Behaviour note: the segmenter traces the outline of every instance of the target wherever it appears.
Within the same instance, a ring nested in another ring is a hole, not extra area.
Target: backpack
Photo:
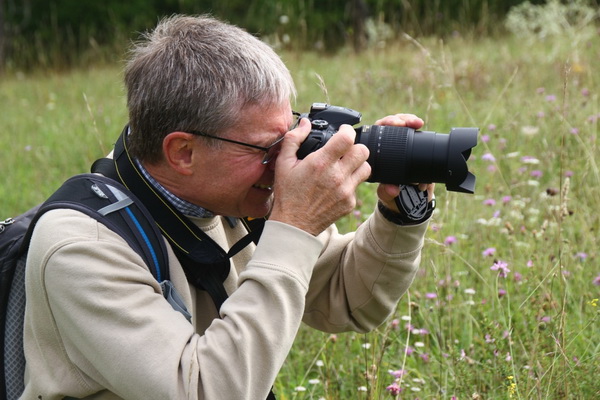
[[[9,400],[16,399],[23,393],[25,362],[23,343],[23,329],[25,305],[25,267],[28,247],[35,224],[42,215],[49,210],[61,208],[74,209],[84,213],[102,223],[125,239],[130,246],[142,257],[157,281],[161,283],[165,296],[174,308],[181,312],[189,319],[191,318],[181,300],[170,284],[166,248],[161,234],[154,221],[142,203],[126,188],[114,180],[95,174],[81,174],[70,178],[45,202],[14,218],[9,218],[0,223],[0,337],[2,346],[0,348],[0,397]]]

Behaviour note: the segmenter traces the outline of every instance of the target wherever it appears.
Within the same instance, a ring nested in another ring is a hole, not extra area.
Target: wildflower
[[[490,344],[495,342],[495,339],[492,338],[490,334],[486,334],[485,337],[485,341],[486,343],[490,343]]]
[[[588,256],[587,253],[583,252],[578,252],[576,255],[577,258],[582,262],[586,260]]]
[[[570,170],[566,170],[568,171],[565,171],[565,177],[570,177],[574,175],[574,172]]]
[[[410,346],[407,346],[405,349],[405,354],[408,356],[412,355],[414,353],[414,349]]]
[[[488,135],[482,135],[481,137],[481,141],[484,142],[489,142],[490,140],[490,136]]]
[[[580,134],[579,133],[579,129],[575,127],[574,127],[570,129],[570,133],[574,135]]]
[[[425,296],[427,299],[433,299],[437,298],[437,294],[435,293],[426,293]]]
[[[496,252],[496,248],[492,247],[485,249],[482,253],[483,256],[493,256]]]
[[[323,367],[325,364],[323,360],[317,360],[315,364],[318,367]]]
[[[529,268],[533,267],[534,265],[533,261],[532,260],[528,260],[527,264],[525,265]]]
[[[544,87],[540,87],[536,89],[536,93],[539,94],[541,94],[545,93],[545,89]]]
[[[531,171],[530,175],[535,178],[539,178],[542,177],[543,173],[541,170],[535,170]]]
[[[487,206],[494,206],[496,203],[497,202],[493,199],[488,199],[484,200],[483,204]]]
[[[428,363],[430,358],[429,357],[428,353],[422,353],[424,354],[420,354],[419,357],[426,363]]]
[[[593,280],[593,284],[599,286],[600,286],[600,275],[599,275]]]
[[[464,290],[464,293],[469,295],[473,295],[477,292],[475,290],[471,288],[468,288]]]
[[[520,161],[526,164],[539,164],[540,162],[540,160],[532,156],[523,156]]]
[[[483,160],[491,162],[495,162],[496,160],[494,156],[490,153],[486,153],[480,158]]]
[[[399,327],[400,322],[399,319],[394,319],[391,321],[391,325],[392,329],[397,330]]]
[[[401,370],[403,369],[399,370],[389,371],[390,375],[391,375],[395,378],[398,379],[402,377],[406,374],[406,370]]]
[[[371,345],[371,343],[363,343],[362,346],[365,349],[370,349]]]
[[[511,354],[507,352],[506,354],[505,361],[509,362],[510,361],[512,360],[512,356]]]
[[[303,386],[298,386],[293,389],[297,392],[305,392],[307,389]]]
[[[394,382],[385,389],[393,396],[397,396],[401,393],[402,389],[398,384],[399,383]]]
[[[554,95],[547,95],[546,97],[546,101],[551,102],[557,101],[556,100],[556,96]]]
[[[367,392],[368,390],[366,386],[360,386],[356,389],[360,392]]]
[[[582,96],[587,97],[589,96],[591,92],[590,91],[588,88],[583,88],[581,91]]]
[[[416,342],[414,343],[415,347],[421,347],[419,348],[425,347],[425,344],[422,342]]]
[[[506,295],[506,293],[507,293],[505,289],[499,289],[498,292],[498,297],[502,297]]]
[[[487,129],[491,131],[495,131],[497,128],[498,127],[494,124],[489,124],[487,128]]]
[[[513,198],[509,195],[505,196],[503,196],[502,201],[503,204],[505,204],[509,203],[512,199]]]
[[[320,380],[315,378],[316,379],[311,379],[307,382],[310,383],[308,384],[315,385],[320,383]]]
[[[521,129],[521,133],[526,136],[533,136],[538,134],[539,132],[539,127],[533,126],[523,126]]]
[[[519,272],[515,272],[513,276],[516,283],[517,282],[521,282],[522,280],[522,276]]]
[[[547,323],[551,322],[551,317],[547,316],[544,316],[539,319],[541,321],[539,322]]]
[[[595,298],[591,300],[586,303],[593,307],[597,307],[599,299],[597,298]]]
[[[514,377],[512,376],[508,376],[507,379],[509,382],[508,386],[509,398],[512,398],[516,391],[516,384],[514,381]]]
[[[508,263],[498,260],[489,268],[494,271],[499,271],[498,276],[502,278],[506,277],[510,271],[508,267]]]
[[[444,241],[444,244],[448,246],[449,246],[457,242],[457,238],[454,236],[447,236]]]

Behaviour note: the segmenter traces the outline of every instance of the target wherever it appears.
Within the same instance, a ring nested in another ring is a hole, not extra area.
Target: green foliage
[[[21,69],[96,65],[100,62],[115,62],[115,55],[122,53],[129,40],[137,38],[139,32],[151,29],[161,17],[177,13],[191,14],[210,13],[259,35],[276,47],[291,50],[317,50],[328,54],[349,46],[360,52],[368,47],[379,46],[390,40],[396,40],[403,32],[415,37],[434,35],[445,37],[457,34],[496,34],[505,28],[499,23],[513,6],[520,4],[522,0],[491,1],[487,0],[413,0],[409,1],[391,0],[276,0],[133,0],[129,1],[109,0],[98,2],[71,0],[5,0],[1,5],[0,19],[4,26],[3,32],[0,23],[0,65],[10,70]],[[586,7],[597,6],[597,0],[575,2]],[[543,4],[545,0],[535,0],[527,3],[532,11],[536,4]],[[542,21],[532,18],[524,22],[531,26]],[[558,23],[547,24],[544,19],[543,30]]]

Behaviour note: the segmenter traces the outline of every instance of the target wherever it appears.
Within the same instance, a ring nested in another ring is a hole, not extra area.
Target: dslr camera
[[[429,131],[419,131],[406,127],[371,125],[364,125],[355,129],[356,133],[355,143],[364,145],[370,150],[368,161],[373,171],[368,181],[402,185],[409,185],[413,183],[444,183],[447,190],[466,193],[474,193],[476,177],[467,169],[467,161],[470,156],[472,148],[477,145],[478,128],[452,128],[449,134],[438,133]],[[300,118],[308,118],[312,125],[310,133],[297,152],[297,156],[301,159],[325,145],[330,138],[336,133],[342,124],[355,125],[361,121],[361,113],[351,109],[322,103],[313,103],[309,113],[300,114]]]

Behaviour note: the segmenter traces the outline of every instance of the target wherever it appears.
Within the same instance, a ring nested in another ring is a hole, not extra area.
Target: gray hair
[[[293,81],[287,68],[278,55],[265,43],[243,30],[206,15],[200,16],[185,16],[177,15],[161,20],[155,29],[142,37],[143,41],[134,45],[125,72],[125,82],[131,130],[130,141],[130,150],[133,156],[152,163],[162,159],[162,141],[169,132],[195,130],[215,135],[235,125],[245,107],[255,104],[265,108],[280,106],[291,99],[296,93]]]

